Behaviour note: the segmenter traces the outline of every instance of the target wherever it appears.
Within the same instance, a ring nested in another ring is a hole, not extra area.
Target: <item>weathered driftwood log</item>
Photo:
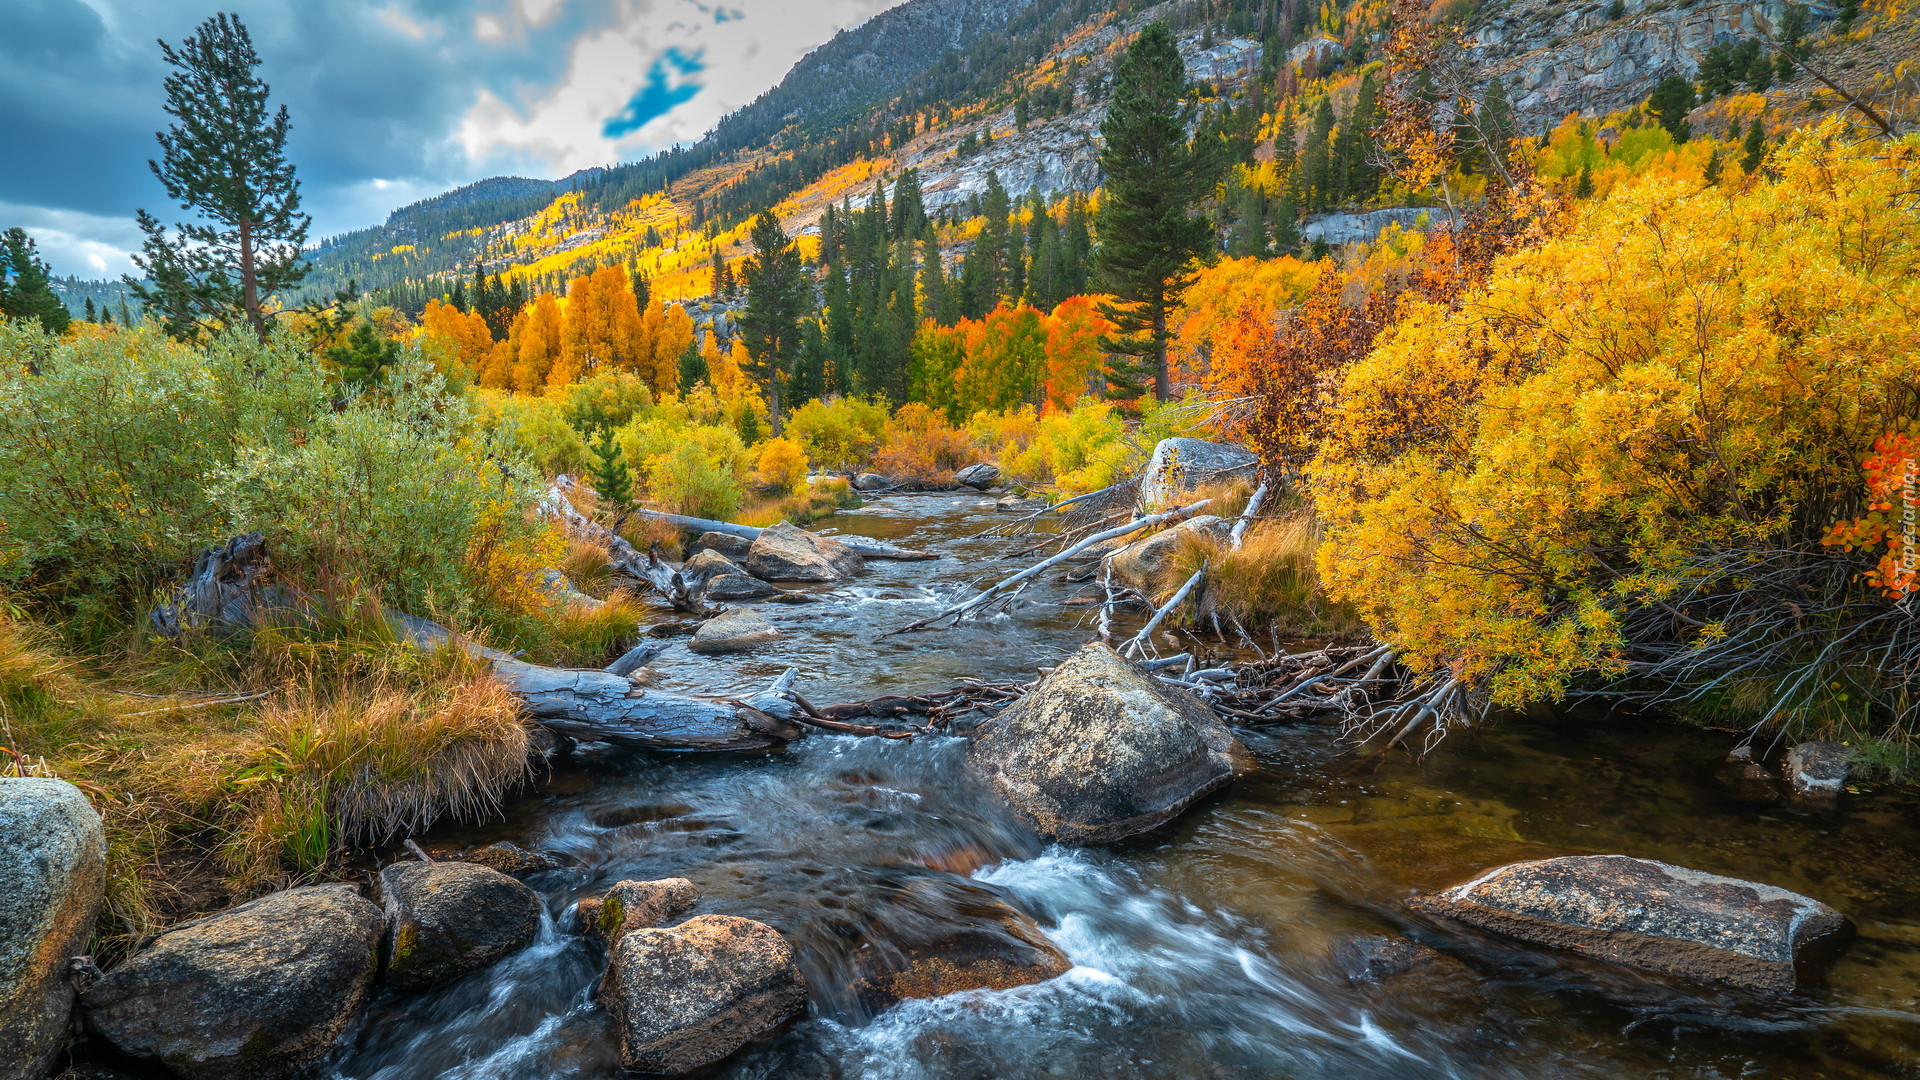
[[[567,495],[573,484],[566,476],[557,477],[540,503],[541,511],[560,520],[576,535],[601,544],[608,551],[610,563],[615,570],[648,584],[677,611],[707,617],[719,613],[720,609],[707,604],[699,595],[702,581],[688,579],[658,554],[657,543],[644,556],[614,530],[592,520],[575,509]]]
[[[504,652],[471,642],[429,620],[387,609],[387,618],[398,639],[420,649],[456,648],[489,661],[497,678],[523,699],[528,716],[557,733],[576,739],[611,742],[659,750],[696,751],[766,749],[798,737],[802,730],[782,717],[792,715],[791,673],[770,689],[743,702],[709,699],[639,687],[624,676],[601,670],[551,668],[525,663]],[[308,621],[312,603],[272,584],[271,562],[264,543],[254,534],[213,550],[196,562],[197,572],[154,617],[154,626],[169,635],[193,629],[221,632],[262,625],[295,625]]]
[[[645,518],[661,521],[683,529],[698,532],[717,532],[750,540],[756,540],[762,532],[761,528],[644,509],[636,509],[632,513]],[[906,549],[882,541],[836,533],[833,538],[864,558],[903,561],[933,560],[941,557],[936,553]]]

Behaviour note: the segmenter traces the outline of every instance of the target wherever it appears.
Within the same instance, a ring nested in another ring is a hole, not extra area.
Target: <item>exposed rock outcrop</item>
[[[747,651],[779,640],[781,633],[757,613],[744,609],[734,609],[706,621],[696,632],[688,647],[694,653],[715,654]]]
[[[623,1065],[638,1072],[675,1075],[687,1073],[724,1059],[755,1038],[772,1031],[804,1010],[808,990],[791,947],[774,928],[749,919],[704,914],[672,928],[635,930],[624,935],[611,949],[609,969],[602,993],[618,1034]]]
[[[187,1080],[264,1080],[300,1070],[324,1057],[374,982],[385,916],[350,885],[327,885],[286,890],[168,931],[149,947],[108,973],[81,998],[88,1023],[116,1049],[131,1056],[158,1061]]]
[[[753,542],[745,560],[745,570],[754,576],[768,581],[809,582],[834,582],[854,576],[864,567],[861,557],[838,540],[808,532],[785,521],[764,529]]]
[[[386,867],[378,877],[389,922],[387,983],[402,989],[422,989],[445,984],[491,965],[530,943],[539,926],[540,898],[523,883],[499,871],[471,862],[404,862]]]
[[[1790,990],[1803,983],[1843,944],[1850,925],[1844,916],[1822,903],[1776,887],[1620,855],[1576,856],[1510,864],[1442,892],[1409,900],[1417,910],[1467,923],[1530,942],[1564,948],[1630,966],[1766,990]]]
[[[1108,647],[1097,642],[1087,645],[1057,668],[1038,687],[977,730],[967,749],[968,768],[1039,834],[1071,843],[1106,843],[1155,828],[1234,779],[1237,756],[1244,754],[1229,730],[1205,705],[1183,691],[1158,683]]]
[[[79,788],[58,779],[0,777],[0,1080],[36,1080],[47,1075],[66,1038],[74,997],[68,960],[83,953],[103,900],[106,875],[106,844],[101,820]]]

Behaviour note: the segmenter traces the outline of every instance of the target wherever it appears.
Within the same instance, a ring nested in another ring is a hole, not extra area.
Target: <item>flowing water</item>
[[[777,755],[714,757],[585,753],[508,806],[504,822],[429,839],[444,845],[506,839],[563,856],[573,865],[532,877],[550,913],[531,949],[436,993],[379,996],[332,1063],[337,1076],[370,1079],[603,1077],[619,1073],[614,1038],[593,994],[603,963],[598,949],[572,934],[571,904],[619,880],[687,876],[702,890],[698,911],[767,921],[795,943],[814,994],[807,1017],[714,1068],[722,1077],[1163,1078],[1920,1077],[1920,799],[1867,790],[1823,811],[1740,787],[1722,760],[1734,736],[1628,718],[1511,715],[1479,733],[1455,736],[1422,762],[1354,758],[1325,727],[1285,727],[1240,733],[1261,768],[1158,833],[1107,849],[1042,846],[966,783],[958,738],[900,741],[811,734]],[[1823,985],[1795,995],[1762,995],[1652,976],[1430,924],[1410,915],[1401,900],[1517,859],[1604,851],[1653,858],[1800,890],[1849,914],[1861,933]],[[1091,609],[1060,604],[1085,586],[1047,584],[1010,614],[952,630],[879,637],[934,610],[965,581],[1004,573],[1007,541],[970,539],[993,515],[976,496],[890,498],[819,525],[955,555],[932,563],[874,563],[855,584],[817,589],[818,604],[759,606],[786,636],[775,648],[740,658],[696,658],[677,645],[656,664],[675,690],[750,691],[793,664],[814,703],[947,688],[958,677],[1023,678],[1086,641]],[[965,921],[996,899],[1030,914],[1075,965],[1064,976],[1015,990],[973,990],[872,1011],[848,987],[859,951],[945,919]],[[1354,979],[1341,949],[1360,935],[1404,934],[1441,952],[1441,959],[1377,982]]]

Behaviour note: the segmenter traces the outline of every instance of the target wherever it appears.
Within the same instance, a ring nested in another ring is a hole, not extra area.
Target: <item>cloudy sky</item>
[[[292,0],[0,0],[0,228],[21,224],[33,233],[56,273],[108,278],[130,269],[125,253],[139,245],[132,212],[143,206],[169,222],[179,216],[146,166],[167,118],[160,107],[164,66],[156,39],[176,43],[217,10],[235,10],[250,29],[275,101],[292,112],[291,149],[316,238],[379,222],[395,207],[489,175],[558,177],[584,167],[636,160],[659,148],[695,141],[719,119],[773,85],[805,52],[900,0]]]

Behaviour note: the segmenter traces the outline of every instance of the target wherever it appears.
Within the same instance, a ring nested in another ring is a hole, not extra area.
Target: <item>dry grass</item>
[[[364,600],[345,604],[306,627],[261,631],[243,639],[160,641],[128,630],[105,657],[63,656],[50,633],[0,602],[0,732],[9,751],[0,771],[58,776],[85,790],[107,823],[110,859],[108,939],[132,940],[173,920],[265,889],[317,877],[355,845],[391,841],[446,817],[472,819],[492,813],[503,795],[528,775],[528,729],[515,698],[490,677],[483,663],[455,650],[426,654],[398,642],[376,606]],[[255,700],[228,702],[215,695],[265,693]]]
[[[579,591],[599,599],[606,599],[612,586],[612,557],[605,542],[570,536],[567,551],[557,567]]]
[[[1238,550],[1229,551],[1226,544],[1201,537],[1188,537],[1170,560],[1158,590],[1163,600],[1205,562],[1209,568],[1199,617],[1232,619],[1254,633],[1276,633],[1283,637],[1363,638],[1367,629],[1352,609],[1329,600],[1321,589],[1315,565],[1315,552],[1319,543],[1319,526],[1307,510],[1297,509],[1251,526]]]
[[[839,510],[861,506],[861,498],[843,478],[820,478],[801,494],[774,498],[750,503],[741,509],[732,519],[736,522],[757,527],[766,527],[782,521],[804,526],[827,517]]]
[[[567,604],[555,617],[541,625],[538,638],[527,641],[524,658],[530,662],[560,667],[602,667],[632,645],[640,625],[647,617],[647,604],[639,596],[625,590],[615,590],[602,603],[595,605],[580,603]]]

